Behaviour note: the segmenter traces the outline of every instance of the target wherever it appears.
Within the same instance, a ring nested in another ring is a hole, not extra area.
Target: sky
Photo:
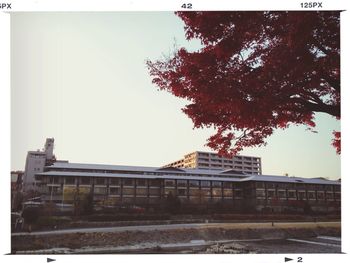
[[[188,42],[184,36],[183,22],[171,12],[147,12],[35,13],[19,13],[11,13],[11,170],[24,170],[26,151],[41,149],[48,137],[55,137],[55,154],[58,159],[67,160],[71,162],[145,166],[160,166],[181,158],[184,154],[198,150],[203,151],[211,151],[205,146],[207,138],[214,133],[214,129],[194,129],[191,121],[180,109],[186,105],[186,101],[175,97],[169,93],[160,90],[152,83],[145,64],[146,59],[154,60],[171,53],[175,44],[193,51],[201,47],[199,41]],[[287,173],[291,176],[340,178],[340,159],[331,144],[333,130],[340,130],[340,122],[325,114],[316,114],[316,133],[307,131],[305,126],[292,126],[285,130],[277,130],[267,141],[267,146],[244,149],[241,154],[261,157],[263,174],[281,175]]]

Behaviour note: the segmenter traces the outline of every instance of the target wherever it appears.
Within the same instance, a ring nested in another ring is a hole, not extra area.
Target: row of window
[[[299,200],[314,199],[323,200],[328,199],[326,200],[340,199],[340,193],[328,193],[327,191],[326,195],[324,192],[307,192],[287,191],[281,190],[277,191],[277,193],[273,190],[269,190],[265,192],[264,190],[256,190],[256,197],[272,198],[276,198],[276,197],[280,198],[284,198],[288,197],[289,198],[298,198]]]
[[[73,177],[64,177],[64,183],[68,185],[76,185],[78,181],[80,185],[90,185],[93,181],[95,185],[106,185],[107,183],[110,185],[119,185],[123,184],[125,186],[135,186],[135,182],[137,186],[142,186],[146,187],[149,183],[150,186],[160,186],[162,181],[158,180],[135,179],[127,178],[122,178],[124,179],[116,178],[94,178],[94,180],[89,177],[82,177],[78,179]],[[189,180],[164,180],[165,183],[165,187],[175,187],[177,184],[177,187],[187,187],[188,184],[191,187],[198,187],[200,186],[204,188],[207,187],[215,187],[232,188],[233,185],[232,182],[208,181]],[[58,184],[63,183],[63,178],[54,177],[50,177],[49,182],[51,184]]]
[[[317,190],[336,191],[340,191],[340,185],[328,185],[314,184],[294,183],[275,183],[259,182],[255,182],[255,187],[258,188],[262,188],[273,189],[277,188],[282,189],[302,189]]]
[[[242,170],[254,170],[258,171],[258,167],[246,166],[242,166],[234,165],[236,166],[230,165],[223,165],[224,168],[232,168]],[[204,167],[209,167],[209,165],[208,163],[199,163],[198,166],[202,167],[206,166]],[[215,167],[220,167],[221,169],[222,165],[222,164],[211,164],[210,166]]]
[[[187,184],[187,180],[165,180],[164,185],[165,183],[165,187],[175,187],[177,184],[177,187],[182,187],[187,188],[187,186],[192,187],[199,188],[197,187],[201,186],[201,188],[205,188],[216,187],[221,188],[221,187],[230,189],[234,186],[232,182],[209,181],[208,181],[188,180],[188,183]]]
[[[242,197],[242,191],[240,190],[225,189],[223,190],[219,188],[214,188],[212,189],[190,189],[189,191],[186,189],[177,189],[175,192],[175,189],[165,189],[164,194],[166,196],[170,194],[180,196],[188,196],[186,195],[201,197],[207,196],[220,197],[220,196],[229,197],[235,196],[236,197]],[[161,195],[161,190],[158,188],[149,188],[151,189],[143,188],[135,188],[137,189],[130,188],[110,187],[98,187],[94,186],[93,191],[94,195],[107,195],[105,194],[114,195],[121,195],[119,194],[127,195],[131,195],[144,196],[148,195],[157,196]],[[63,194],[64,196],[78,194],[86,194],[90,193],[91,189],[90,187],[82,186],[78,188],[72,187],[64,187]],[[62,194],[62,188],[58,186],[51,186],[47,189],[49,190],[48,194]]]
[[[118,186],[120,185],[134,187],[135,185],[139,187],[161,187],[161,180],[134,179],[130,178],[102,178],[80,177],[81,178],[69,177],[62,178],[56,177],[49,177],[49,184],[59,184],[64,183],[68,185],[75,185],[79,182],[80,185],[90,185],[93,183],[96,185],[112,185]],[[271,189],[303,189],[325,191],[333,191],[340,192],[340,185],[326,185],[286,183],[255,182],[255,187],[258,189],[264,188]],[[240,184],[234,184],[230,182],[210,181],[204,180],[205,181],[193,180],[164,180],[165,187],[172,187],[185,188],[190,187],[199,188],[197,187],[206,188],[214,187],[230,189],[239,185]]]
[[[49,182],[51,184],[59,184],[64,182],[65,184],[70,185],[76,185],[79,181],[79,184],[84,185],[90,185],[93,183],[96,185],[106,185],[107,183],[110,185],[119,185],[123,184],[125,186],[134,186],[135,184],[135,179],[127,178],[119,179],[121,178],[97,178],[83,177],[79,178],[71,177],[62,178],[54,177],[50,177]],[[142,186],[146,187],[149,183],[149,186],[160,186],[161,184],[160,180],[152,180],[140,179],[136,179],[136,185],[138,186]]]

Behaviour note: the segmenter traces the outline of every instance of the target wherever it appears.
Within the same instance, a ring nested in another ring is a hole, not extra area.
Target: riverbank
[[[44,251],[49,254],[64,253],[81,253],[95,249],[96,253],[109,251],[112,253],[127,253],[128,249],[114,250],[111,248],[136,247],[134,253],[142,253],[142,245],[148,244],[145,248],[153,248],[152,252],[162,245],[171,244],[190,243],[196,240],[201,240],[201,242],[216,242],[228,240],[250,240],[254,239],[263,240],[272,240],[296,238],[313,238],[321,235],[328,236],[340,236],[341,231],[340,222],[305,222],[303,223],[241,223],[201,224],[187,227],[179,225],[168,229],[155,226],[155,227],[143,230],[138,230],[139,226],[132,229],[117,231],[99,231],[98,228],[87,231],[76,232],[56,234],[55,233],[38,235],[34,233],[27,235],[12,236],[12,253],[36,253],[40,254]]]

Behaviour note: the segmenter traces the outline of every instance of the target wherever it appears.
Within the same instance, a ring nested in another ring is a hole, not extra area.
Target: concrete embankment
[[[203,242],[211,242],[227,240],[242,240],[261,239],[272,240],[294,238],[308,238],[322,235],[327,236],[340,236],[340,222],[324,222],[312,223],[308,222],[306,223],[292,223],[230,224],[214,224],[202,225],[191,228],[184,228],[180,225],[175,229],[164,229],[159,230],[155,229],[144,231],[146,230],[139,231],[136,226],[134,230],[107,232],[92,231],[87,232],[41,235],[24,235],[12,236],[12,253],[25,253],[25,251],[34,253],[39,250],[47,250],[46,253],[77,253],[79,249],[86,252],[90,248],[98,253],[100,247],[101,253],[107,253],[109,246],[111,249],[111,253],[122,253],[121,249],[113,250],[112,248],[136,246],[142,247],[142,244],[150,244],[156,247],[160,245],[182,243],[190,243],[194,240],[200,240]],[[55,251],[46,249],[63,248]]]

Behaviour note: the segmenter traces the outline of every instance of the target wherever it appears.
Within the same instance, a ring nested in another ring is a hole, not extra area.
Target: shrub
[[[71,222],[71,218],[69,217],[48,216],[47,216],[40,216],[36,222],[36,225],[50,227],[62,225],[66,224],[70,222]]]
[[[169,220],[171,215],[167,214],[96,214],[94,215],[90,215],[85,217],[88,221],[97,222],[102,222],[121,221],[128,221],[149,220]]]
[[[27,224],[32,224],[36,222],[39,217],[40,211],[39,207],[27,207],[23,210],[22,215],[22,216]]]

